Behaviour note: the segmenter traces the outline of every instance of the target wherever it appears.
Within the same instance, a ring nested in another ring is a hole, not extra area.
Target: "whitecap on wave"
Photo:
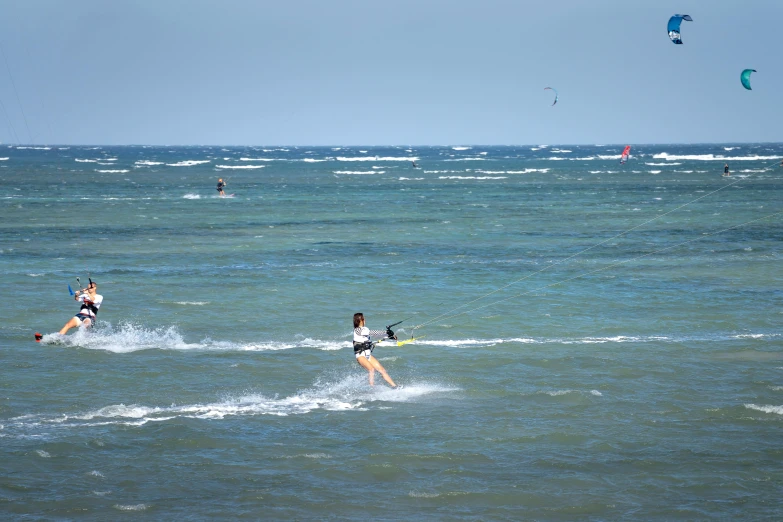
[[[745,404],[744,406],[748,409],[759,411],[766,413],[771,413],[779,415],[783,415],[783,406],[765,405],[761,406],[753,404]]]
[[[753,161],[776,160],[783,158],[783,156],[761,156],[757,155],[749,156],[727,156],[710,154],[694,155],[676,155],[664,152],[652,155],[654,159],[663,159],[669,161],[687,160],[706,161],[721,161],[725,162],[732,161]]]
[[[403,161],[407,162],[416,161],[420,159],[414,156],[408,157],[381,157],[375,156],[371,157],[363,156],[361,157],[340,157],[334,158],[338,161],[348,162],[363,161],[387,161],[391,162],[396,161]]]
[[[506,179],[506,177],[500,176],[439,176],[438,180],[439,179],[460,180],[493,180]]]
[[[166,164],[167,166],[178,167],[182,167],[193,166],[208,163],[212,160],[186,160],[174,163]]]
[[[265,168],[265,166],[263,165],[217,165],[214,167],[221,169],[258,169]]]

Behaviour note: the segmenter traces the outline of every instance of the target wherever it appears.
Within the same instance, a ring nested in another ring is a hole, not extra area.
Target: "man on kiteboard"
[[[102,303],[103,297],[97,293],[97,283],[91,280],[88,288],[76,291],[74,298],[82,303],[79,313],[78,313],[66,323],[59,333],[63,336],[70,328],[82,326],[88,327],[94,324],[96,319],[97,313]]]

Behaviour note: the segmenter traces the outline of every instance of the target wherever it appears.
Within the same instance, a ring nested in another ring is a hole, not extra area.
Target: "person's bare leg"
[[[74,317],[72,319],[67,322],[59,332],[62,336],[63,335],[71,328],[79,326],[79,322],[78,318]]]
[[[369,384],[374,387],[374,377],[375,369],[371,363],[363,356],[357,357],[357,362],[363,367],[368,370],[369,374]]]
[[[386,381],[388,383],[393,387],[397,386],[377,359],[372,355],[369,362],[376,370],[380,372],[383,377]]]

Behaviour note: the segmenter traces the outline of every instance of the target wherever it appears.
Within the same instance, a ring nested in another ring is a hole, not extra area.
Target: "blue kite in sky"
[[[558,94],[557,90],[551,87],[547,87],[543,89],[546,90],[553,90],[555,94],[555,98],[553,103],[552,104],[553,107],[557,102],[558,100]]]
[[[668,36],[674,44],[682,44],[681,36],[680,31],[680,26],[683,20],[688,21],[693,21],[689,15],[683,15],[675,14],[669,19],[667,27]]]

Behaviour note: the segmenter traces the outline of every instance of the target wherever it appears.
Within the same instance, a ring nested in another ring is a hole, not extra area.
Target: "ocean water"
[[[582,146],[304,147],[0,147],[0,264],[3,280],[0,343],[0,517],[18,520],[769,520],[779,518],[783,479],[783,291],[783,144],[634,145],[629,163],[618,164],[623,144]],[[402,388],[370,387],[351,350],[352,314],[360,310],[377,330],[400,320],[399,338],[422,337],[402,347],[378,347],[374,353]],[[79,308],[67,292],[77,281],[96,280],[104,300],[95,329],[55,334]],[[219,198],[214,186],[221,176],[233,198]]]

